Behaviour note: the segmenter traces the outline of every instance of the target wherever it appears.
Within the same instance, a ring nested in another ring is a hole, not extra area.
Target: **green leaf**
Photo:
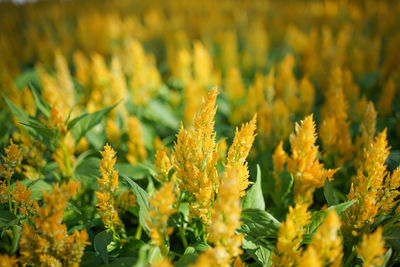
[[[353,201],[348,201],[340,204],[331,206],[328,208],[322,211],[316,211],[312,213],[311,220],[310,224],[307,227],[307,231],[304,237],[304,241],[305,243],[309,243],[310,242],[313,235],[317,229],[326,217],[327,215],[330,210],[334,210],[336,211],[338,215],[342,216],[345,210],[346,210],[356,202],[356,200],[351,200]]]
[[[207,249],[211,247],[210,246],[209,244],[203,241],[198,241],[192,246],[195,248],[196,252],[203,252],[207,250]]]
[[[388,227],[384,227],[382,236],[385,240],[386,243],[393,247],[395,251],[399,252],[400,250],[400,226],[399,224],[395,224]]]
[[[132,190],[136,197],[138,206],[139,206],[139,221],[145,231],[146,229],[147,233],[150,230],[147,223],[150,219],[148,213],[148,209],[149,205],[148,198],[149,197],[146,191],[143,189],[129,177],[125,175],[121,175],[122,178],[131,186]]]
[[[241,220],[243,221],[243,225],[241,227],[238,231],[258,238],[264,237],[267,238],[276,238],[280,226],[280,222],[270,214],[264,210],[256,209],[243,209],[241,215]]]
[[[100,177],[100,159],[96,157],[89,157],[85,159],[76,167],[72,177],[78,180],[81,180],[86,183],[90,186],[95,186],[92,188],[96,188],[97,184],[96,181],[96,177]]]
[[[158,101],[156,100],[152,100],[147,105],[143,115],[147,118],[154,121],[173,129],[177,129],[179,126],[179,122],[178,118],[174,115],[170,109],[169,109],[164,105]]]
[[[6,102],[14,116],[16,116],[19,122],[29,123],[29,116],[25,111],[14,104],[8,97],[3,94],[3,98],[5,102]]]
[[[242,201],[242,209],[250,208],[254,208],[264,210],[265,208],[265,203],[262,190],[261,173],[261,171],[259,165],[257,165],[257,177],[255,182],[247,191]]]
[[[82,215],[82,213],[76,206],[69,202],[67,202],[67,208],[71,210],[72,210],[80,215]]]
[[[17,216],[14,214],[8,211],[4,210],[0,210],[0,228],[7,227],[17,224]]]
[[[128,163],[118,163],[120,164],[116,164],[115,166],[118,171],[120,175],[125,175],[130,177],[134,180],[139,180],[144,178],[151,173],[148,167],[147,166],[139,165],[132,165]]]
[[[36,69],[32,69],[27,71],[26,71],[17,77],[14,81],[15,84],[18,89],[21,90],[27,85],[31,83],[38,83],[39,77],[38,72]]]
[[[248,235],[243,238],[242,248],[245,249],[248,254],[255,260],[260,264],[263,266],[270,266],[270,262],[272,254],[270,249],[267,248],[260,240]]]
[[[328,206],[332,206],[338,204],[339,201],[337,196],[331,185],[328,178],[327,178],[325,182],[324,189],[324,194],[326,201],[327,199]]]
[[[72,135],[76,141],[78,143],[81,138],[92,128],[96,125],[101,122],[101,121],[107,113],[109,113],[112,109],[118,105],[118,102],[117,104],[95,112],[93,113],[87,113],[80,116],[71,120],[68,124],[67,127],[68,130],[71,130],[72,134]]]
[[[30,88],[34,97],[35,102],[37,109],[39,109],[42,114],[47,118],[49,118],[51,114],[51,108],[49,104],[45,102],[37,91],[33,86],[30,86]]]
[[[112,263],[104,264],[100,265],[99,267],[128,267],[135,266],[133,265],[137,262],[137,258],[133,257],[120,257],[111,262]]]
[[[105,263],[108,263],[108,252],[107,247],[111,242],[113,238],[113,232],[110,230],[104,230],[96,235],[94,239],[94,247],[96,252],[98,252]]]
[[[185,267],[190,265],[191,264],[195,263],[197,258],[198,258],[198,254],[195,248],[190,246],[186,248],[184,253],[180,258],[179,260],[175,262],[174,266],[177,267]]]

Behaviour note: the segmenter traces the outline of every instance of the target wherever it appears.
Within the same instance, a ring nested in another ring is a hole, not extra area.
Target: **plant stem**
[[[182,241],[183,245],[185,249],[187,248],[188,244],[185,234],[185,229],[183,224],[183,222],[181,227],[179,227],[180,237]]]
[[[142,227],[142,226],[140,223],[137,228],[137,230],[135,236],[136,239],[139,240],[141,239]]]

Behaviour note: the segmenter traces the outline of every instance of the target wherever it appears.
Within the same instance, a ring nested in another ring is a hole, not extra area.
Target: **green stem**
[[[11,186],[11,179],[7,179],[7,183],[9,191],[8,194],[9,212],[10,211],[12,213],[14,213],[12,205]]]
[[[185,228],[183,224],[183,222],[181,227],[179,227],[180,237],[182,241],[183,245],[185,249],[187,248],[188,244],[185,234]]]
[[[12,239],[11,250],[11,254],[13,254],[16,252],[18,243],[18,239],[17,236],[18,234],[16,225],[15,224],[12,228]],[[15,214],[16,216],[17,208],[18,207],[13,208],[12,201],[12,194],[11,183],[11,179],[7,179],[8,188],[9,190],[8,194],[9,210],[10,212]]]
[[[136,239],[139,240],[141,239],[142,227],[142,226],[140,223],[137,228],[137,230],[135,236]]]

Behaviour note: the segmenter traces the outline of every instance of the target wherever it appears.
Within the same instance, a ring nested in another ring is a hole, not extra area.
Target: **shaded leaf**
[[[264,210],[265,208],[265,203],[262,190],[261,175],[261,171],[259,165],[257,165],[257,177],[255,182],[247,191],[245,195],[242,200],[242,209],[250,208],[254,208]]]

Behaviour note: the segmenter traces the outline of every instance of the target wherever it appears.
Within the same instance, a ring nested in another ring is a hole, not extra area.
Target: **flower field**
[[[400,55],[400,1],[299,0],[273,1],[250,0],[146,1],[67,0],[55,1],[0,2],[0,266],[262,266],[398,266],[400,262]]]

